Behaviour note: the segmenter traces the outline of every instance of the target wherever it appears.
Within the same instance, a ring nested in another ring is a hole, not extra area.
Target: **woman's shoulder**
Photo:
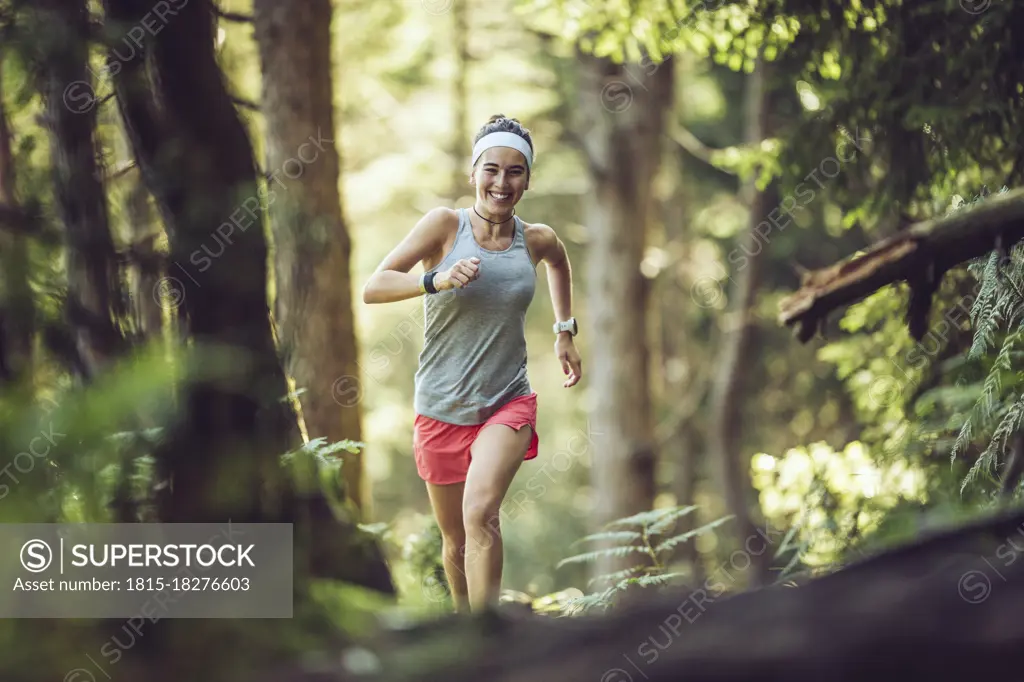
[[[554,230],[549,225],[542,223],[530,223],[522,220],[524,237],[531,253],[542,256],[557,243],[557,236]]]
[[[551,238],[556,235],[553,229],[548,224],[534,222],[533,223],[520,219],[523,226],[524,233],[528,238],[537,239]]]
[[[436,238],[446,238],[456,233],[460,223],[459,211],[445,206],[438,206],[427,211],[418,222],[416,227],[421,231],[428,232]]]
[[[424,220],[436,225],[453,225],[457,226],[460,219],[460,209],[455,209],[444,206],[437,206],[427,211],[423,217]]]

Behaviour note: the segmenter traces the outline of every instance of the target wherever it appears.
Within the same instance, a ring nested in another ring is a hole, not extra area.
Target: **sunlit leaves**
[[[796,545],[799,560],[806,564],[824,565],[842,561],[850,538],[869,535],[892,507],[907,499],[923,501],[927,495],[927,480],[923,471],[903,459],[880,464],[863,443],[856,441],[848,444],[839,452],[823,442],[790,449],[777,457],[762,453],[755,455],[752,473],[754,485],[759,489],[762,509],[775,527],[791,527],[791,534],[782,545]]]
[[[1017,368],[1024,354],[1024,247],[1016,246],[1004,261],[994,252],[974,262],[949,274],[935,299],[929,326],[921,342],[909,338],[902,320],[904,297],[894,286],[881,290],[848,310],[839,326],[854,335],[826,345],[818,356],[835,364],[837,376],[844,380],[861,416],[870,426],[861,434],[888,457],[910,457],[912,450],[925,454],[937,449],[954,463],[963,458],[969,470],[962,482],[965,487],[982,479],[991,480],[1013,434],[1024,424],[1024,376]],[[947,201],[950,211],[960,211],[984,199],[977,196],[969,203],[957,194]]]
[[[598,35],[593,47],[593,55],[600,57],[606,57],[615,62],[622,62],[624,53],[628,44],[630,47],[630,51],[635,52],[635,47],[629,37],[620,35],[615,32],[608,31]]]
[[[901,451],[907,433],[899,428],[910,419],[905,406],[912,393],[922,384],[927,373],[952,335],[948,328],[941,325],[944,313],[960,299],[950,297],[950,293],[940,294],[933,313],[929,336],[919,343],[909,337],[903,317],[907,299],[906,292],[897,287],[886,287],[847,309],[838,326],[851,335],[827,343],[818,352],[818,358],[835,365],[836,376],[844,381],[859,417],[866,425],[861,438],[887,456],[906,456]],[[959,318],[966,324],[968,303]]]
[[[709,0],[684,3],[656,0],[585,2],[576,0],[537,4],[552,9],[574,24],[559,35],[605,57],[638,61],[644,53],[656,62],[684,50],[738,72],[751,72],[758,54],[770,62],[784,57],[793,77],[815,83],[822,106],[816,109],[830,122],[856,128],[869,125],[880,131],[889,167],[844,174],[834,190],[849,214],[844,223],[875,222],[894,199],[911,208],[938,181],[944,193],[978,188],[978,180],[948,181],[948,169],[984,168],[984,173],[1005,178],[1015,155],[1005,144],[1006,129],[1014,129],[1021,83],[1012,73],[993,71],[1011,60],[1007,31],[1014,9],[1008,4],[993,5],[973,19],[957,3],[937,0],[911,4],[889,0],[869,3],[829,2],[813,6],[789,0],[768,3]],[[829,127],[793,119],[789,158],[795,161],[826,143],[819,135]],[[940,90],[929,75],[942,76]]]
[[[766,51],[765,58],[774,59],[797,34],[799,22],[793,18],[779,17],[766,24],[758,12],[756,3],[726,3],[719,0],[702,0],[685,4],[654,0],[628,3],[616,0],[585,4],[571,0],[552,3],[548,0],[523,0],[521,6],[536,28],[557,34],[565,40],[579,45],[582,50],[617,61],[640,62],[644,55],[658,62],[681,50],[688,50],[702,57],[710,57],[736,71],[751,71],[759,52]]]
[[[823,78],[831,80],[839,80],[842,74],[842,70],[838,60],[838,53],[833,50],[825,52],[822,56],[822,60],[818,68],[819,72]]]

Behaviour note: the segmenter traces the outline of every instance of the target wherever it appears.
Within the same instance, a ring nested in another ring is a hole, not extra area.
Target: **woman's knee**
[[[446,545],[461,546],[465,540],[465,533],[460,500],[446,509],[440,514],[435,513],[435,519],[439,530],[443,540]]]
[[[492,496],[482,496],[471,498],[467,497],[463,505],[463,513],[464,525],[467,532],[477,532],[483,530],[489,530],[498,531],[500,520],[500,502]]]
[[[451,557],[459,556],[464,553],[464,549],[466,541],[466,535],[464,527],[456,529],[452,529],[448,532],[442,532],[442,551]]]

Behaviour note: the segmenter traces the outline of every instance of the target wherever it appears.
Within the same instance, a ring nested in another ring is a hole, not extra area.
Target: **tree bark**
[[[25,235],[14,229],[0,229],[0,384],[14,384],[24,381],[31,385],[32,369],[34,325],[35,314],[32,294],[29,284],[28,242]],[[12,142],[12,133],[8,123],[2,78],[0,78],[0,209],[11,214],[17,214],[21,212],[18,200]],[[3,55],[0,51],[0,67]]]
[[[655,491],[655,456],[651,421],[647,332],[648,283],[639,269],[645,250],[652,181],[660,163],[660,148],[666,110],[672,101],[673,64],[670,60],[656,66],[651,74],[634,87],[625,81],[635,76],[608,60],[578,53],[581,124],[576,127],[577,142],[584,153],[591,186],[585,205],[585,221],[589,229],[589,244],[586,267],[586,310],[591,322],[582,326],[585,335],[590,328],[594,341],[589,347],[589,365],[600,369],[591,373],[589,383],[595,400],[590,418],[607,434],[594,443],[592,462],[596,506],[593,520],[599,524],[652,508]],[[598,575],[623,568],[622,560],[606,558],[594,567]]]
[[[78,83],[92,89],[92,77],[88,69],[89,14],[86,0],[39,0],[31,5],[30,34],[34,43],[35,68],[44,105],[44,120],[50,132],[50,151],[56,207],[66,235],[66,264],[68,291],[66,314],[75,332],[75,343],[88,379],[94,377],[104,365],[124,349],[124,339],[114,320],[123,318],[123,307],[116,256],[109,226],[106,198],[97,161],[95,98],[75,99],[68,95]]]
[[[756,189],[751,179],[745,188],[749,209],[749,226],[739,238],[743,261],[735,275],[732,309],[723,320],[721,353],[716,362],[718,370],[713,384],[711,398],[710,459],[717,467],[727,510],[733,517],[737,540],[734,549],[745,553],[751,558],[751,569],[746,573],[752,585],[760,586],[770,582],[770,553],[755,554],[744,549],[745,542],[757,537],[756,510],[759,506],[749,473],[750,458],[743,451],[743,428],[747,398],[744,385],[756,359],[758,324],[755,308],[758,284],[767,246],[761,243],[756,228],[768,212],[769,204],[765,193]],[[748,144],[756,144],[765,138],[767,110],[765,94],[763,66],[760,62],[748,79],[746,136]]]
[[[558,619],[481,616],[468,620],[454,617],[406,632],[377,635],[370,646],[381,651],[381,682],[409,682],[421,680],[520,682],[560,682],[564,680],[600,680],[607,682],[859,682],[869,679],[928,679],[959,680],[996,679],[1024,663],[1024,561],[1019,560],[1024,514],[1019,511],[927,537],[794,588],[777,586],[729,596],[713,588],[668,590],[606,616]],[[266,682],[325,682],[349,679],[343,671],[287,674],[278,671]],[[450,642],[469,639],[474,646],[452,647]],[[776,543],[782,536],[768,535]]]
[[[270,185],[277,197],[268,207],[274,241],[276,298],[275,317],[287,371],[300,391],[303,418],[309,438],[325,438],[330,442],[362,439],[361,402],[339,392],[340,382],[358,383],[359,371],[350,268],[351,240],[344,220],[339,188],[340,162],[335,142],[331,47],[332,6],[330,0],[310,0],[300,3],[282,3],[277,0],[254,1],[254,26],[263,72],[261,109],[266,121],[267,171],[273,176]],[[359,508],[364,507],[362,455],[344,452],[342,471],[347,497]]]

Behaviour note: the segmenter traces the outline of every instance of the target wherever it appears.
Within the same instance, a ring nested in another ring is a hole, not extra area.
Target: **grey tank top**
[[[467,209],[460,209],[457,235],[449,254],[430,273],[446,270],[460,259],[479,258],[480,276],[466,287],[424,296],[424,343],[415,377],[414,410],[418,414],[452,424],[467,425],[483,423],[507,402],[532,392],[527,375],[527,354],[525,334],[525,316],[535,294],[536,268],[527,249],[522,220],[514,218],[515,231],[510,247],[501,251],[486,250],[479,245],[473,233]]]

